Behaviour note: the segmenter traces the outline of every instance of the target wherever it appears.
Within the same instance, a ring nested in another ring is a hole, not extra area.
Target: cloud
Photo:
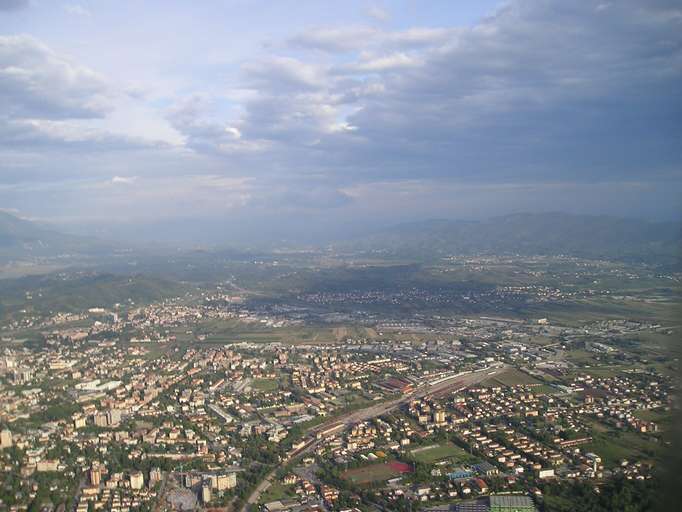
[[[29,0],[0,0],[0,11],[6,11],[17,10],[22,9],[28,7],[30,3]]]
[[[379,57],[371,57],[343,68],[347,71],[356,72],[379,72],[416,66],[420,63],[419,59],[401,52]]]
[[[91,70],[57,54],[37,40],[29,36],[0,36],[0,112],[6,116],[18,118],[58,119],[75,118],[94,118],[101,117],[109,110],[108,87],[103,77]]]
[[[384,34],[382,40],[385,44],[400,47],[423,47],[434,46],[450,42],[455,42],[458,34],[462,33],[463,29],[451,28],[425,27],[415,27],[403,31],[393,32]]]
[[[356,26],[349,27],[324,27],[312,28],[289,39],[288,43],[293,46],[308,49],[318,50],[333,53],[355,51],[364,47],[378,36],[380,32],[376,29],[370,27]]]
[[[682,136],[682,12],[675,2],[623,0],[600,10],[595,4],[554,0],[512,0],[474,26],[415,26],[399,30],[355,25],[309,28],[229,64],[222,62],[173,69],[182,85],[159,92],[146,81],[114,90],[113,81],[57,53],[28,36],[0,37],[0,147],[3,164],[1,183],[33,180],[93,181],[101,186],[89,205],[101,213],[107,210],[172,216],[174,207],[211,214],[294,214],[298,204],[304,218],[314,209],[329,215],[385,216],[494,210],[507,207],[579,204],[593,186],[615,210],[619,193],[638,208],[632,183],[653,183],[646,195],[650,210],[670,208],[672,194],[682,191],[680,140]],[[143,116],[152,111],[177,142],[177,147],[129,136],[146,132]],[[134,110],[140,116],[129,129],[121,119]],[[34,208],[41,209],[48,193],[36,191]],[[118,115],[118,135],[106,123]],[[596,192],[586,206],[597,208]],[[124,186],[131,175],[137,178],[133,187]]]
[[[63,7],[66,12],[73,15],[83,17],[91,17],[91,11],[79,4],[67,4],[63,6]]]
[[[0,116],[0,148],[21,149],[37,151],[62,150],[76,150],[90,152],[100,152],[126,150],[160,148],[167,147],[165,143],[122,134],[117,134],[103,129],[87,127],[68,121],[58,121],[34,119],[3,120]]]
[[[680,19],[671,8],[624,5],[597,20],[588,6],[563,6],[556,2],[517,1],[471,29],[451,31],[449,40],[442,40],[442,33],[428,35],[439,42],[417,54],[396,54],[394,62],[407,64],[401,70],[379,78],[380,93],[357,97],[358,108],[345,119],[357,129],[354,137],[341,140],[323,137],[317,149],[328,150],[327,161],[343,169],[344,180],[353,172],[355,179],[405,179],[411,175],[448,180],[551,180],[562,174],[580,181],[628,177],[646,167],[670,167],[680,160],[675,140],[680,134],[680,124],[672,121],[680,113],[681,53]],[[343,69],[352,71],[379,70],[393,62],[382,58],[356,61]]]
[[[129,185],[133,184],[137,181],[137,177],[136,176],[128,177],[119,176],[115,176],[111,179],[111,183],[115,185],[121,184],[124,185]]]
[[[241,144],[242,133],[238,127],[207,117],[209,112],[214,108],[215,100],[203,95],[195,95],[178,102],[168,111],[167,118],[173,127],[184,136],[186,145],[193,150],[214,152],[218,153],[229,152],[250,151],[257,147],[257,143],[252,141]]]
[[[330,53],[340,53],[378,51],[387,51],[421,49],[442,44],[452,40],[463,29],[451,28],[427,27],[415,27],[398,31],[389,31],[367,26],[346,26],[342,27],[321,27],[311,28],[288,39],[288,44],[293,47]]]
[[[387,10],[377,6],[371,6],[367,11],[367,15],[371,18],[377,21],[384,22],[389,20],[390,16]]]
[[[313,172],[326,177],[329,187],[413,179],[457,183],[534,183],[573,182],[577,184],[631,182],[645,173],[651,181],[661,180],[680,164],[682,125],[674,119],[682,118],[682,38],[680,9],[664,2],[644,6],[635,2],[611,6],[605,14],[596,15],[590,6],[523,0],[511,3],[472,28],[411,29],[396,33],[371,32],[368,46],[374,49],[330,66],[315,91],[300,90],[280,101],[275,81],[258,88],[258,100],[245,103],[245,112],[239,120],[244,142],[252,138],[272,142],[256,162],[276,161],[291,178]],[[352,39],[339,30],[314,33],[306,42],[326,50],[353,51]],[[379,45],[407,45],[409,50],[382,54]],[[578,191],[565,186],[549,195],[571,197]],[[673,188],[682,189],[678,175]],[[332,128],[347,126],[353,130]]]
[[[247,85],[254,88],[271,90],[276,89],[285,92],[290,90],[311,89],[319,88],[324,83],[324,71],[315,66],[291,57],[272,57],[242,65],[246,75]]]
[[[118,105],[129,96],[123,91],[114,91],[104,76],[56,52],[31,36],[18,35],[14,36],[0,36],[0,147],[15,154],[23,150],[27,158],[37,159],[48,152],[78,151],[87,152],[116,152],[122,150],[156,149],[167,147],[168,143],[155,140],[145,134],[139,135],[130,127],[117,132],[111,128],[108,117]]]

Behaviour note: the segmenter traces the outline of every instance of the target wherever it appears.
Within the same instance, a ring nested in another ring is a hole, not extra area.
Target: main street
[[[309,436],[304,445],[282,460],[278,466],[268,473],[252,492],[243,505],[242,512],[246,512],[250,506],[259,502],[261,496],[270,486],[280,468],[284,467],[293,460],[313,451],[326,441],[325,432],[333,428],[335,433],[345,429],[354,424],[380,416],[394,410],[411,401],[430,395],[448,392],[457,392],[479,383],[500,373],[507,369],[507,365],[498,364],[498,365],[456,375],[440,380],[435,384],[426,383],[419,386],[413,391],[393,400],[384,402],[334,418],[308,431],[307,436]]]

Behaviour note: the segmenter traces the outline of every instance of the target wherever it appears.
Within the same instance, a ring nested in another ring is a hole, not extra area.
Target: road
[[[429,395],[440,394],[446,392],[459,391],[500,373],[507,369],[507,365],[500,365],[493,367],[489,367],[450,378],[433,385],[427,384],[421,385],[415,390],[396,399],[371,406],[367,408],[351,412],[345,415],[330,420],[308,431],[308,435],[315,435],[337,425],[343,425],[342,430],[351,425],[388,413],[413,400],[422,398]],[[263,493],[269,488],[279,469],[295,459],[309,453],[325,442],[326,438],[322,436],[321,438],[313,437],[307,440],[304,446],[293,452],[268,474],[264,478],[253,491],[240,511],[246,512],[250,505],[258,503]]]

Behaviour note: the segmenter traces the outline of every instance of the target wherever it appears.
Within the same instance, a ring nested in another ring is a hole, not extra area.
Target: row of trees
[[[595,489],[594,484],[584,481],[565,482],[559,481],[544,485],[543,490],[544,498],[540,507],[542,512],[609,512],[613,511],[628,512],[648,512],[662,509],[663,501],[663,491],[660,478],[655,478],[644,480],[630,480],[621,476],[609,480],[600,487]]]

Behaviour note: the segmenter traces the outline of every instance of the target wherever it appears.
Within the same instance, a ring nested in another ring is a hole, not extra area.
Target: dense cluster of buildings
[[[30,323],[41,332],[42,346],[27,348],[9,342],[0,355],[0,511],[22,512],[32,506],[63,512],[130,512],[154,508],[228,507],[242,498],[263,478],[264,468],[275,468],[284,461],[296,461],[277,481],[282,495],[261,500],[265,510],[351,510],[362,505],[357,489],[368,485],[375,494],[361,498],[389,504],[402,500],[425,508],[459,504],[461,510],[532,510],[544,480],[577,478],[596,482],[618,472],[633,478],[648,478],[651,461],[634,453],[617,458],[603,432],[623,432],[652,447],[665,443],[661,421],[672,407],[671,380],[651,367],[629,372],[627,363],[639,357],[613,342],[614,337],[661,329],[657,324],[614,320],[569,327],[538,319],[523,321],[503,318],[435,316],[402,322],[382,319],[374,336],[351,336],[328,343],[284,344],[270,341],[221,343],[210,342],[222,322],[254,322],[274,328],[301,322],[299,309],[268,316],[248,309],[241,298],[215,293],[189,305],[178,299],[142,307],[94,308],[79,314],[58,313]],[[459,375],[491,368],[507,368],[503,373],[460,388],[443,388],[431,394],[420,391]],[[397,404],[371,417],[334,425],[335,416],[385,403]],[[609,363],[620,370],[594,373],[576,354],[590,358],[590,364]],[[317,294],[311,301],[348,300],[346,295]],[[532,289],[538,299],[553,297],[553,289]],[[367,294],[357,300],[404,300]],[[525,294],[530,291],[508,288],[494,293]],[[4,331],[11,333],[25,326],[16,324]]]

